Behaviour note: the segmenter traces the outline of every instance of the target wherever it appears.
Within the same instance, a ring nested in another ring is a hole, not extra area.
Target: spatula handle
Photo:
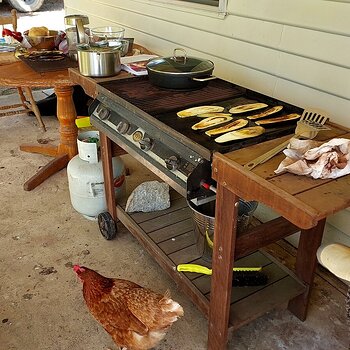
[[[257,166],[257,165],[265,163],[267,161],[286,148],[290,141],[290,139],[289,139],[284,142],[278,145],[274,148],[270,150],[262,155],[256,158],[248,163],[244,165],[244,168],[251,170]]]

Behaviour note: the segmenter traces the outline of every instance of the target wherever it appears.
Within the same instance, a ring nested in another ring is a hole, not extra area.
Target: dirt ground
[[[96,222],[88,220],[71,207],[66,170],[60,171],[29,193],[23,190],[23,183],[37,170],[52,158],[46,156],[21,152],[18,144],[26,143],[48,142],[56,145],[58,141],[58,123],[55,117],[43,117],[48,130],[43,134],[35,124],[35,117],[20,115],[14,117],[0,118],[0,183],[2,196],[0,242],[0,348],[8,350],[99,350],[116,349],[111,339],[89,313],[84,304],[80,283],[72,270],[72,264],[79,263],[97,270],[104,275],[128,279],[159,292],[169,289],[174,299],[182,305],[186,315],[174,324],[163,342],[158,346],[157,350],[205,350],[208,324],[204,317],[126,229],[119,225],[120,232],[117,239],[108,242],[101,236]],[[348,350],[348,327],[345,317],[345,298],[343,294],[317,275],[307,320],[303,323],[286,310],[281,309],[270,312],[235,332],[229,346],[229,350],[275,350],[327,350],[331,349]],[[148,180],[154,177],[129,156],[123,158],[131,173],[126,182],[132,189],[135,182]],[[0,105],[13,100],[16,94],[0,96]],[[35,97],[40,100],[44,95],[36,90]]]
[[[194,349],[192,340],[195,340],[198,349],[204,349],[206,338],[206,322],[203,317],[127,231],[122,226],[117,240],[107,241],[101,236],[96,222],[86,219],[72,208],[69,195],[66,170],[59,172],[33,191],[27,193],[23,189],[23,182],[37,170],[49,161],[50,157],[21,152],[18,148],[19,144],[25,142],[35,142],[39,139],[55,144],[58,140],[57,121],[55,117],[43,117],[49,131],[42,133],[35,124],[35,118],[23,115],[9,118],[0,118],[1,141],[0,182],[3,204],[0,209],[1,224],[0,239],[0,321],[0,348],[8,350],[89,349],[115,349],[112,340],[94,320],[86,309],[82,296],[81,285],[72,270],[72,264],[77,263],[91,267],[106,275],[125,278],[161,292],[170,289],[174,297],[186,310],[186,321],[176,323],[159,349]],[[138,165],[130,161],[129,168],[135,174]],[[175,334],[187,334],[186,339]],[[2,101],[7,100],[10,96],[2,96]]]

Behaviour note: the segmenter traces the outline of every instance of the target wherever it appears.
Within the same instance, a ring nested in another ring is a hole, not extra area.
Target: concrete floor
[[[0,181],[2,200],[0,211],[1,224],[0,239],[0,349],[13,350],[79,350],[86,349],[97,350],[116,349],[110,337],[91,316],[84,304],[80,283],[71,269],[73,263],[84,264],[106,275],[128,279],[160,292],[170,289],[173,298],[181,304],[185,311],[185,316],[175,323],[157,349],[168,350],[197,350],[206,349],[207,321],[125,228],[119,225],[120,230],[118,238],[108,242],[101,236],[96,222],[87,220],[73,209],[70,203],[66,170],[60,171],[30,193],[21,189],[26,179],[49,161],[51,157],[21,152],[18,144],[35,142],[40,139],[55,144],[58,140],[58,123],[56,117],[43,117],[48,130],[45,134],[36,127],[34,117],[23,115],[18,116],[0,118]],[[305,322],[301,322],[287,310],[281,309],[270,312],[235,332],[228,349],[244,350],[249,349],[269,350],[273,349],[304,350],[349,349],[349,337],[343,293],[317,275],[308,317]],[[139,165],[129,157],[123,157],[133,176],[140,176]],[[16,95],[0,96],[0,105],[6,103]],[[41,92],[36,92],[37,99],[42,97]],[[144,180],[150,179],[145,175]]]

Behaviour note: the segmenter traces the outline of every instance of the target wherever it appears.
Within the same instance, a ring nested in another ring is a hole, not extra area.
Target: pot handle
[[[187,53],[185,49],[181,48],[175,48],[173,52],[173,60],[176,62],[181,62],[185,64],[187,60]],[[178,51],[182,51],[183,53],[183,55],[181,56],[177,55],[176,52]]]
[[[202,82],[213,80],[218,78],[215,76],[209,76],[211,77],[204,78],[200,78],[192,77],[191,79],[195,81]]]

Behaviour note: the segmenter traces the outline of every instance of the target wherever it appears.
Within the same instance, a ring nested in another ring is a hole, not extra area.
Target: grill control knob
[[[153,141],[149,138],[145,138],[139,141],[140,148],[144,151],[148,151],[151,150],[151,149],[153,145]]]
[[[110,111],[106,108],[102,107],[98,112],[98,115],[101,120],[107,120],[110,116]]]
[[[116,130],[121,134],[125,134],[129,131],[130,125],[130,124],[124,121],[120,121],[116,126]]]
[[[143,134],[142,132],[138,130],[139,131],[135,131],[132,136],[133,140],[133,141],[138,142],[143,139]]]
[[[180,161],[178,157],[176,156],[170,156],[170,157],[165,159],[165,162],[167,169],[174,171],[174,170],[178,169],[179,165],[180,165]]]

